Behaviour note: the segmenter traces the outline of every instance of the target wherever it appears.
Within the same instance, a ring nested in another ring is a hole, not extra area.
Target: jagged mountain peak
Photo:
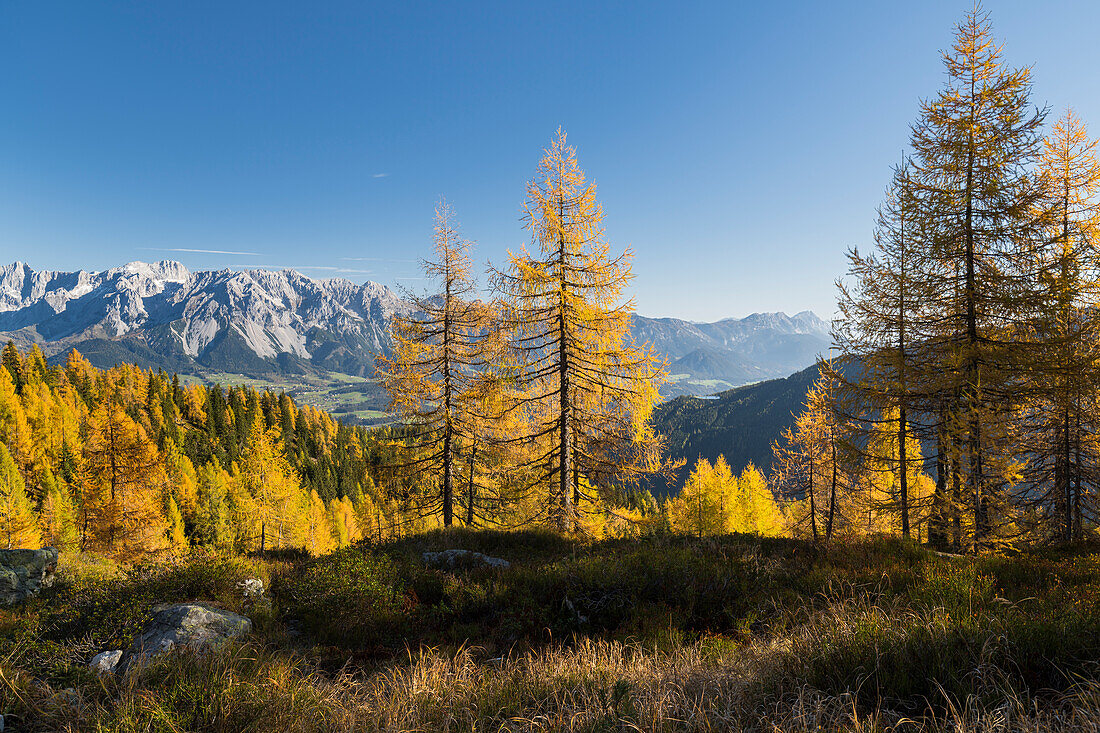
[[[375,356],[389,350],[389,328],[394,314],[408,311],[412,306],[386,286],[368,281],[360,285],[342,277],[314,278],[294,270],[226,269],[191,272],[178,261],[134,261],[99,272],[38,271],[19,261],[0,268],[0,338],[14,338],[22,344],[37,343],[54,359],[75,346],[100,367],[127,360],[184,372],[223,371],[252,374],[314,369],[366,375],[373,372]],[[632,334],[638,343],[650,342],[656,352],[666,357],[678,378],[669,393],[702,393],[790,373],[811,364],[828,346],[828,325],[810,311],[789,315],[782,313],[760,313],[708,323],[694,323],[674,318],[633,317]]]
[[[374,356],[388,347],[389,318],[404,305],[387,287],[369,282],[361,286],[340,277],[321,281],[292,270],[216,270],[191,272],[178,261],[134,261],[99,272],[36,271],[20,262],[0,268],[0,330],[23,343],[39,343],[48,354],[62,353],[73,347],[102,354],[102,361],[118,360],[119,347],[109,344],[123,339],[129,354],[140,350],[146,363],[160,361],[177,370],[212,368],[251,373],[301,367],[310,363],[358,374],[372,371]]]

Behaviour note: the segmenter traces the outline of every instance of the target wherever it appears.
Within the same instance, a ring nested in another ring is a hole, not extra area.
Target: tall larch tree
[[[648,430],[648,418],[658,399],[657,389],[666,377],[662,362],[634,344],[628,335],[633,304],[621,294],[632,278],[629,250],[613,256],[603,231],[603,212],[596,199],[596,185],[588,183],[564,132],[559,129],[527,188],[524,221],[532,236],[533,249],[510,254],[507,270],[494,273],[494,283],[505,304],[505,320],[517,358],[516,378],[526,391],[519,403],[532,416],[531,430],[517,438],[539,446],[524,462],[532,477],[531,488],[547,489],[546,515],[557,528],[570,532],[576,528],[579,500],[598,500],[594,492],[614,481],[629,481],[659,465],[660,438]]]
[[[278,430],[265,430],[262,420],[252,424],[248,440],[249,450],[242,456],[230,486],[231,494],[230,499],[238,528],[239,542],[245,548],[258,550],[262,555],[268,548],[300,547],[304,532],[304,519],[308,509],[309,497],[302,490],[297,476],[280,448]]]
[[[937,346],[940,365],[933,388],[949,403],[946,418],[951,428],[949,438],[961,444],[959,467],[964,479],[973,522],[973,549],[991,545],[994,527],[1006,525],[1005,488],[1015,481],[1016,459],[1009,435],[1001,430],[1024,391],[1019,378],[1036,354],[1035,346],[1018,327],[1030,320],[1039,302],[1036,267],[1039,222],[1036,218],[1043,192],[1031,170],[1041,150],[1040,130],[1045,113],[1030,106],[1031,75],[1029,68],[1011,69],[1003,61],[1001,47],[994,42],[988,16],[977,6],[958,24],[953,48],[943,54],[948,80],[943,90],[921,105],[921,116],[911,131],[912,169],[909,178],[916,202],[916,214],[937,269],[929,272],[924,298],[938,329],[927,334],[926,344]]]
[[[1084,489],[1096,479],[1097,461],[1090,438],[1099,426],[1086,406],[1100,384],[1100,340],[1095,313],[1098,291],[1097,235],[1100,222],[1100,164],[1096,157],[1096,141],[1089,139],[1085,124],[1071,109],[1065,112],[1045,139],[1039,169],[1046,196],[1042,205],[1046,223],[1040,282],[1047,296],[1033,332],[1047,347],[1032,381],[1036,392],[1023,411],[1031,452],[1021,498],[1023,506],[1049,508],[1057,524],[1043,533],[1067,541],[1081,537]]]
[[[1084,521],[1086,484],[1097,481],[1096,442],[1089,439],[1100,427],[1087,404],[1100,385],[1100,334],[1096,314],[1100,282],[1100,163],[1097,159],[1097,140],[1090,140],[1086,126],[1073,110],[1066,110],[1044,141],[1041,171],[1047,194],[1049,232],[1052,240],[1048,246],[1043,280],[1051,297],[1041,330],[1053,348],[1046,361],[1047,404],[1053,407],[1057,456],[1054,487],[1058,517],[1062,523],[1062,540],[1080,539]]]
[[[410,296],[412,307],[408,314],[395,316],[392,326],[393,353],[379,359],[379,376],[391,395],[391,409],[401,416],[408,428],[403,469],[417,483],[439,488],[422,506],[429,511],[442,513],[444,527],[453,523],[459,449],[476,443],[476,419],[469,408],[472,381],[486,365],[485,350],[487,325],[484,306],[474,301],[476,286],[471,274],[470,242],[461,238],[452,208],[443,200],[437,207],[433,244],[434,258],[421,263],[426,276],[438,284],[438,291],[428,296]]]
[[[924,403],[920,391],[921,377],[934,369],[921,345],[922,308],[927,296],[923,271],[927,265],[918,243],[921,237],[909,164],[904,162],[896,168],[885,201],[879,209],[872,252],[863,256],[856,248],[848,251],[850,284],[839,281],[838,319],[834,326],[834,342],[855,374],[850,380],[842,372],[835,375],[839,383],[850,392],[847,402],[853,406],[852,426],[865,434],[878,430],[882,421],[890,418],[896,431],[897,463],[886,467],[893,475],[901,533],[908,538],[911,531],[911,508],[909,478],[918,457],[906,453],[911,441],[911,421]]]
[[[823,536],[826,543],[830,542],[839,527],[846,519],[843,510],[847,503],[845,499],[852,489],[855,470],[850,426],[847,419],[848,409],[841,405],[839,382],[836,371],[831,365],[819,363],[820,375],[808,391],[802,412],[796,417],[794,426],[787,429],[773,447],[774,461],[772,483],[784,498],[791,503],[790,520],[793,529],[799,530],[809,525],[810,535],[816,542]]]

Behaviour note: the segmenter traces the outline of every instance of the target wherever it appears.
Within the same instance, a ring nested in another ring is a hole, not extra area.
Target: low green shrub
[[[367,545],[357,545],[340,549],[328,556],[307,562],[279,578],[275,588],[283,612],[304,631],[317,641],[351,647],[376,645],[391,642],[406,629],[410,611],[416,606],[417,600],[407,581],[399,575],[396,564],[386,556],[375,552]]]

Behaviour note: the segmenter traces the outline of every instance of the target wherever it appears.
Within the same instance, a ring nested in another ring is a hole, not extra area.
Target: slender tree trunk
[[[830,493],[825,538],[826,545],[830,543],[833,534],[836,502],[838,474],[838,470],[836,457],[837,455],[835,442],[831,443],[832,472]]]
[[[973,133],[973,105],[971,111],[971,123],[967,143],[966,196],[964,233],[965,243],[965,298],[966,340],[968,351],[965,400],[968,413],[968,478],[974,503],[975,537],[975,551],[983,546],[990,530],[988,508],[983,479],[981,429],[978,412],[980,408],[980,363],[976,305],[977,289],[974,220],[974,177],[975,159]],[[970,100],[975,98],[975,80],[971,73],[970,86]]]
[[[443,522],[445,527],[451,526],[453,521],[453,437],[450,425],[445,428],[443,447],[443,460],[444,464],[443,487]]]
[[[944,414],[941,409],[936,435],[936,483],[928,525],[927,538],[930,546],[941,549],[947,549],[947,463],[944,452],[946,448],[943,431]]]
[[[814,486],[814,464],[812,454],[809,459],[809,488],[810,516],[812,535],[814,543],[817,544],[819,540],[819,536],[816,518],[815,491]]]
[[[952,490],[952,497],[951,506],[953,548],[954,552],[961,552],[963,545],[961,518],[962,506],[962,483],[959,462],[959,458],[955,457],[951,462]]]
[[[573,467],[573,454],[572,395],[570,391],[570,357],[568,345],[567,306],[565,291],[568,286],[566,269],[568,253],[566,241],[563,234],[559,233],[559,274],[560,283],[558,325],[560,407],[559,488],[562,514],[559,527],[568,533],[574,530],[574,510],[571,486]],[[559,217],[564,217],[564,201],[559,201]]]
[[[907,254],[905,239],[905,218],[903,214],[900,224],[900,233],[902,252],[899,284],[898,339],[899,411],[898,439],[899,443],[899,495],[903,536],[909,538],[910,531],[907,448],[907,404],[906,343],[906,294],[905,290]]]
[[[475,478],[474,473],[475,469],[476,447],[476,443],[471,446],[471,451],[469,461],[469,474],[468,495],[466,525],[471,528],[474,522],[475,490]]]
[[[119,505],[117,496],[119,467],[117,461],[117,451],[114,418],[111,412],[110,406],[108,406],[107,415],[110,452],[110,505],[112,514],[118,513]],[[115,548],[116,535],[118,516],[110,516],[109,531],[109,546],[112,552]]]
[[[1056,486],[1056,490],[1061,490],[1064,507],[1064,515],[1063,540],[1068,543],[1073,539],[1074,512],[1073,507],[1073,482],[1071,478],[1079,473],[1081,467],[1073,462],[1071,452],[1071,428],[1070,407],[1073,382],[1071,375],[1073,367],[1069,344],[1063,346],[1063,370],[1062,377],[1064,390],[1060,396],[1063,402],[1062,427],[1062,461],[1064,466],[1061,486]],[[1069,244],[1068,191],[1063,196],[1063,220],[1061,264],[1062,287],[1059,294],[1064,303],[1062,316],[1068,332],[1071,328],[1073,304],[1066,297],[1066,288],[1070,275],[1067,261]],[[1073,334],[1066,333],[1067,340]]]
[[[445,423],[443,441],[443,522],[445,527],[451,527],[453,520],[453,449],[452,382],[450,355],[452,292],[451,274],[448,270],[446,277],[443,334],[443,360],[444,416]]]
[[[1082,469],[1081,440],[1080,407],[1078,403],[1075,410],[1076,429],[1075,434],[1075,454],[1077,469],[1075,475],[1075,489],[1073,499],[1074,503],[1073,512],[1073,539],[1081,540],[1083,536],[1082,529],[1082,508],[1081,504],[1082,492]]]
[[[903,404],[899,410],[899,427],[898,431],[899,447],[899,462],[900,474],[899,478],[900,494],[899,498],[901,507],[902,534],[905,538],[910,538],[910,523],[908,493],[908,466],[906,452],[907,431],[906,416],[906,410]]]
[[[1063,541],[1070,542],[1073,538],[1073,491],[1071,479],[1072,467],[1071,436],[1069,406],[1067,405],[1064,410],[1062,425],[1062,457],[1061,461],[1064,467],[1060,477],[1061,483],[1062,501],[1064,505],[1063,524]]]

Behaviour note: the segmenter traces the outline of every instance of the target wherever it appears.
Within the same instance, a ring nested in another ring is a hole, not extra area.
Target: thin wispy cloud
[[[428,278],[422,277],[407,276],[409,277],[395,277],[394,280],[407,281],[420,281],[425,280]]]
[[[148,248],[142,247],[138,250],[147,251],[168,252],[203,254],[252,256],[259,256],[262,254],[257,252],[237,251],[188,248]]]
[[[343,261],[366,262],[381,262],[404,263],[413,263],[417,260],[409,259],[377,258],[368,257],[340,257],[339,260]]]
[[[336,271],[341,269],[334,266],[300,266],[261,264],[248,264],[246,265],[238,265],[237,267],[243,269],[289,270],[295,270],[300,271],[307,270]]]
[[[296,266],[267,264],[247,264],[245,265],[236,265],[234,269],[247,270],[268,270],[277,271],[281,270],[308,271],[316,271],[329,272],[341,274],[371,274],[372,270],[354,268],[331,266],[320,266],[316,265],[306,266],[300,265]]]
[[[387,173],[382,172],[384,173],[376,173],[371,176],[374,178],[384,178],[389,176],[391,174]]]

